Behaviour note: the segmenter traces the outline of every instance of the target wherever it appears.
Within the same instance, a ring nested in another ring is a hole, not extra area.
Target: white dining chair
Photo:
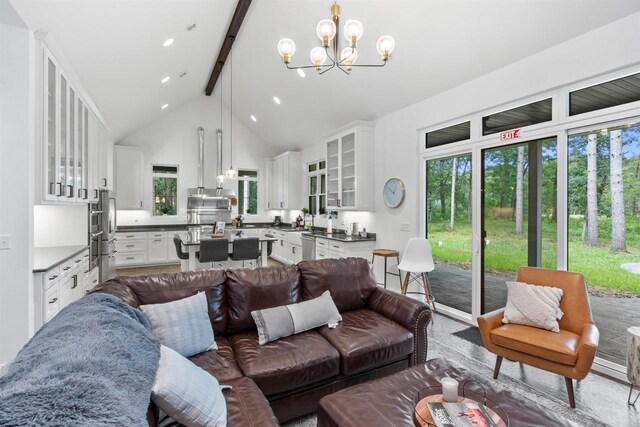
[[[425,297],[429,303],[433,306],[433,310],[436,311],[435,298],[432,294],[428,278],[428,273],[433,271],[435,267],[432,254],[432,250],[428,239],[422,238],[411,238],[407,244],[400,263],[398,269],[406,273],[401,290],[401,293],[405,295],[408,293],[418,294],[422,295],[422,292],[407,292],[408,285],[415,281],[422,281]]]

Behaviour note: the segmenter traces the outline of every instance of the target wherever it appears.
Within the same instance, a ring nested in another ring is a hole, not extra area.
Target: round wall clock
[[[395,208],[399,207],[404,201],[406,193],[406,190],[403,182],[398,178],[391,178],[384,184],[383,194],[383,198],[385,203],[388,207]]]

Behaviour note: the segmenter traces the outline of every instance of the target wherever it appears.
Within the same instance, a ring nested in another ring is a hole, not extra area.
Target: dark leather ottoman
[[[578,426],[570,421],[559,417],[532,401],[518,397],[511,392],[493,390],[488,384],[488,380],[465,369],[448,364],[444,359],[433,359],[423,364],[410,367],[400,372],[339,391],[320,400],[317,416],[318,427],[391,427],[414,426],[413,415],[413,399],[415,394],[424,387],[439,385],[439,379],[447,375],[462,382],[467,379],[473,379],[480,382],[487,390],[492,392],[492,398],[507,412],[511,426]]]

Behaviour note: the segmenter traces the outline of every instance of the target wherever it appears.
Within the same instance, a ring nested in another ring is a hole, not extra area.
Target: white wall
[[[640,62],[640,12],[598,29],[438,95],[378,119],[375,134],[376,189],[380,189],[389,177],[399,177],[404,181],[407,189],[407,196],[404,205],[397,209],[388,209],[380,196],[376,198],[376,209],[372,230],[378,233],[377,247],[387,247],[403,250],[409,238],[418,236],[420,211],[419,152],[420,144],[418,130],[482,110],[632,65]],[[400,232],[400,222],[411,223],[411,232]]]
[[[7,250],[0,250],[0,368],[13,359],[20,348],[27,342],[33,321],[32,290],[33,216],[32,212],[34,176],[33,162],[34,150],[33,92],[34,72],[30,59],[33,51],[33,41],[29,31],[6,0],[0,0],[0,235],[11,235],[11,247]]]
[[[84,245],[88,244],[88,205],[74,206],[42,205],[34,205],[34,230],[33,234],[34,242],[34,247],[42,247]]]
[[[216,139],[216,131],[220,126],[220,101],[216,95],[209,97],[202,95],[166,114],[163,118],[145,126],[116,144],[121,145],[145,147],[145,201],[149,201],[144,211],[118,211],[118,224],[122,225],[135,223],[186,222],[186,207],[187,189],[198,187],[198,140],[197,127],[202,126],[205,130],[205,187],[216,188],[216,168],[217,162]],[[259,171],[259,207],[258,216],[249,216],[248,221],[270,220],[271,216],[266,216],[262,210],[266,189],[264,184],[265,166],[264,159],[278,154],[250,129],[234,119],[233,136],[233,166],[237,169],[253,169]],[[151,217],[151,164],[179,165],[178,192],[178,217]],[[228,169],[230,160],[229,151],[229,124],[228,109],[225,105],[223,133],[223,170]],[[225,188],[234,188],[237,192],[237,180],[225,182]]]

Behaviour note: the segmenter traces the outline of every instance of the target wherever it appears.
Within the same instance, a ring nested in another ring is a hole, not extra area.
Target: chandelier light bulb
[[[238,174],[237,170],[234,169],[233,166],[230,166],[230,169],[227,170],[225,174],[226,178],[227,179],[231,180],[236,179]]]
[[[320,69],[327,59],[327,54],[324,48],[320,47],[316,47],[311,50],[310,54],[310,58],[311,62],[315,65],[317,69]]]
[[[376,45],[377,52],[379,53],[385,62],[389,57],[395,48],[395,41],[392,36],[386,35],[380,37],[377,42]]]
[[[217,178],[216,177],[219,186],[223,186],[222,185],[225,181],[226,178],[224,174],[220,174],[222,175],[218,175]]]
[[[357,50],[353,48],[349,47],[346,47],[341,51],[340,56],[340,60],[341,64],[346,65],[350,70],[352,65],[356,63],[358,55],[357,54]]]
[[[282,58],[284,63],[290,63],[291,59],[295,52],[296,48],[295,44],[293,40],[288,38],[282,38],[278,43],[277,48],[278,52]]]
[[[361,22],[357,20],[352,19],[348,19],[344,26],[344,36],[348,43],[350,47],[355,47],[357,43],[361,38],[363,34],[363,26]]]
[[[322,42],[323,47],[329,47],[331,40],[335,37],[336,31],[336,26],[332,19],[324,19],[319,21],[316,27],[316,33],[318,37]]]

